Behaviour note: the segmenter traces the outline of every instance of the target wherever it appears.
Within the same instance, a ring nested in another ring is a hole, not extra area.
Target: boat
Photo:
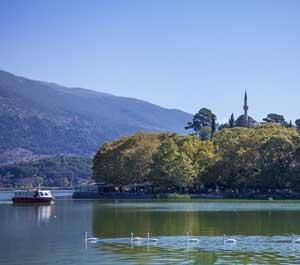
[[[22,190],[16,190],[12,200],[14,204],[17,203],[25,204],[30,203],[28,204],[41,203],[48,203],[46,204],[53,202],[54,198],[50,190],[43,190],[39,188],[32,188],[34,189]]]

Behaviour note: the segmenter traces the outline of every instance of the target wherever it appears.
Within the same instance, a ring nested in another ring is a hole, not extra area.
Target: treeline
[[[249,116],[247,117],[248,121],[243,119],[247,119],[242,115],[236,120],[233,113],[231,115],[226,123],[220,124],[217,121],[217,116],[209,109],[205,108],[201,108],[197,113],[193,115],[192,121],[189,121],[185,127],[186,130],[193,130],[192,134],[197,136],[203,140],[211,140],[213,137],[215,132],[226,128],[243,127],[254,127],[260,124],[274,124],[289,128],[294,128],[300,130],[300,119],[296,119],[294,124],[291,120],[287,121],[284,116],[279,114],[273,113],[268,114],[265,118],[263,118],[261,122],[258,122]]]
[[[91,158],[81,157],[70,157],[61,156],[48,158],[27,162],[17,163],[0,167],[0,185],[3,187],[28,187],[35,186],[39,184],[45,186],[54,186],[67,187],[76,185],[87,180],[92,174],[92,162]]]
[[[173,134],[153,134],[139,133],[129,137],[125,137],[113,142],[105,144],[100,148],[93,160],[93,175],[95,180],[122,186],[130,184],[150,182],[158,189],[179,190],[186,188],[194,192],[216,188],[231,189],[241,192],[243,191],[256,190],[262,191],[280,189],[287,189],[300,190],[300,135],[297,129],[271,123],[267,123],[253,128],[244,128],[236,127],[223,129],[214,133],[212,140],[202,140],[195,136],[185,136]]]

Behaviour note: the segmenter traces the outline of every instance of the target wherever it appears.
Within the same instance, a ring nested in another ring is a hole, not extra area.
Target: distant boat
[[[45,203],[50,203],[54,200],[54,196],[52,194],[50,190],[43,190],[39,188],[32,188],[34,189],[22,190],[16,190],[12,199],[13,203],[15,204],[17,203],[24,204]]]

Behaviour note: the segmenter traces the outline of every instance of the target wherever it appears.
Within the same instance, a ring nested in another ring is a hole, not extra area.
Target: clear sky
[[[139,98],[169,108],[177,108],[193,114],[201,107],[209,107],[216,113],[220,121],[227,119],[232,112],[237,115],[242,113],[243,95],[246,88],[250,107],[249,112],[255,119],[260,119],[268,113],[273,112],[285,115],[287,119],[300,118],[300,0],[247,0],[221,0],[217,1],[183,0],[118,0],[76,0],[0,0],[0,69],[30,78],[59,83],[63,85],[89,88],[118,95]]]

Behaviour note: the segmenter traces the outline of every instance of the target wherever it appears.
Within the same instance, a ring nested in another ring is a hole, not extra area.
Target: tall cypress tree
[[[216,115],[214,114],[212,114],[211,129],[211,139],[212,139],[214,134],[216,130]]]
[[[229,121],[229,127],[232,128],[234,127],[235,120],[234,119],[234,114],[232,113],[230,118]]]
[[[298,119],[295,121],[296,127],[299,131],[300,129],[300,119]]]

